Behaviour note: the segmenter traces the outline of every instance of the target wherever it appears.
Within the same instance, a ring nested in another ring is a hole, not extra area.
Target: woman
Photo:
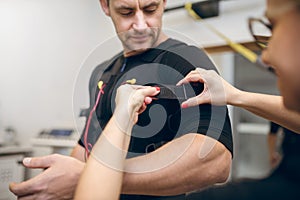
[[[260,41],[259,37],[255,35],[256,42],[260,44],[264,42],[266,45],[263,52],[262,58],[264,62],[273,68],[278,78],[278,87],[282,96],[277,96],[253,93],[242,91],[232,86],[228,83],[215,72],[197,68],[180,81],[178,85],[189,82],[194,82],[199,81],[205,83],[205,89],[203,93],[182,103],[182,107],[184,108],[204,103],[210,103],[218,105],[226,104],[241,107],[247,110],[296,132],[300,134],[300,80],[299,76],[300,64],[300,39],[299,35],[300,29],[300,0],[268,0],[266,16],[269,20],[269,24],[261,21],[264,26],[272,31],[272,35],[268,41]],[[219,84],[221,82],[224,84]]]

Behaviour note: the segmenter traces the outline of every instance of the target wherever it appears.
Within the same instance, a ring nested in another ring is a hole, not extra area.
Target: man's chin
[[[147,39],[149,40],[144,41],[140,41],[128,40],[127,41],[123,43],[123,45],[125,52],[143,52],[151,48],[154,48],[154,42],[155,41]]]
[[[150,48],[140,48],[142,49],[129,50],[125,51],[125,57],[128,57],[140,54],[148,50]]]

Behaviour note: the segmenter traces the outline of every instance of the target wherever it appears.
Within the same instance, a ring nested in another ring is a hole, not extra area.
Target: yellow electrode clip
[[[103,81],[99,81],[98,84],[98,88],[101,89],[102,89],[103,83]]]
[[[134,79],[128,80],[125,82],[128,84],[132,84],[132,85],[136,83],[136,79],[132,78]]]

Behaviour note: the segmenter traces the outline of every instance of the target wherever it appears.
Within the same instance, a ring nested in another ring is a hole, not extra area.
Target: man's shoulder
[[[92,72],[89,80],[90,84],[90,87],[93,86],[99,81],[103,74],[116,60],[122,56],[122,51],[111,58],[101,63],[94,68]]]
[[[202,50],[198,48],[194,45],[189,45],[186,43],[182,41],[176,39],[170,38],[164,42],[160,45],[159,46],[160,49],[167,50],[177,50],[188,49],[192,49],[197,51],[201,51]]]
[[[109,59],[104,61],[98,65],[97,65],[93,71],[94,72],[100,70],[104,71],[105,70],[115,61],[123,55],[123,53],[121,52],[117,54]]]
[[[182,58],[187,61],[195,67],[199,67],[210,70],[215,70],[217,71],[215,66],[207,54],[202,48],[198,47],[195,45],[190,45],[184,42],[174,39],[168,39],[164,45],[165,50],[170,53],[174,55],[180,56]]]

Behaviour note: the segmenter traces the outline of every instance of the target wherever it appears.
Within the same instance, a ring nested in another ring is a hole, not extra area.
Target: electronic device
[[[167,12],[179,9],[183,9],[184,8],[188,10],[189,12],[193,11],[196,14],[203,19],[219,16],[219,1],[221,0],[204,0],[206,1],[201,1],[190,3],[185,3],[182,5],[177,6],[169,8],[166,8],[164,12]]]
[[[79,135],[75,133],[73,129],[54,129],[50,130],[44,130],[40,132],[37,136],[31,139],[31,143],[34,145],[43,146],[62,147],[74,147],[76,144],[78,140],[78,137]]]

